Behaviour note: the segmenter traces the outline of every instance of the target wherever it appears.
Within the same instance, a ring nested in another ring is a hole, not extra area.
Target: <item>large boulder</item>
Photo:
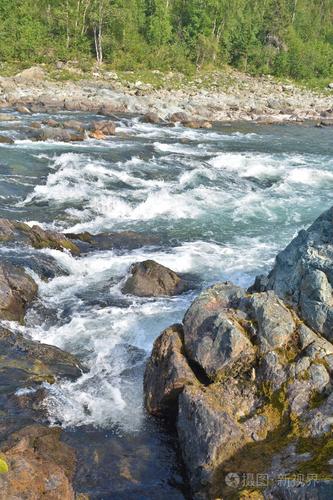
[[[0,319],[5,320],[23,321],[26,308],[33,300],[36,297],[38,289],[37,285],[31,277],[21,268],[7,264],[2,263],[0,266]]]
[[[22,243],[30,245],[37,249],[48,248],[56,249],[61,251],[66,250],[70,251],[73,255],[78,255],[80,252],[79,248],[63,234],[53,231],[45,230],[37,225],[31,227],[25,223],[6,219],[0,219],[0,242],[9,243]]]
[[[66,444],[60,441],[61,430],[57,428],[50,428],[38,425],[33,425],[24,428],[10,436],[9,440],[2,445],[0,458],[2,469],[0,476],[0,499],[25,499],[34,500],[45,498],[52,500],[75,500],[75,493],[71,484],[76,464],[76,459],[74,450]]]
[[[170,269],[152,260],[149,260],[141,262],[135,263],[131,266],[130,271],[131,276],[126,281],[122,289],[122,293],[145,297],[170,296],[181,294],[186,291],[189,287],[187,282]]]
[[[332,379],[333,369],[332,344],[301,321],[296,312],[292,310],[273,292],[249,292],[228,282],[213,286],[200,294],[185,315],[182,326],[168,328],[155,343],[152,356],[148,362],[145,375],[145,400],[148,411],[155,415],[167,416],[175,421],[183,458],[188,472],[194,499],[231,498],[236,494],[248,498],[240,475],[244,472],[269,476],[271,484],[276,484],[281,474],[298,474],[311,469],[311,464],[315,462],[323,474],[318,474],[319,480],[329,469],[333,454],[329,446],[333,408]],[[228,475],[239,472],[239,483],[235,486]],[[266,483],[260,486],[265,495]]]
[[[332,298],[333,276],[333,207],[321,215],[307,230],[300,231],[298,235],[276,258],[275,265],[267,279],[257,279],[256,287],[264,281],[263,288],[274,290],[276,294],[298,310],[301,317],[310,327],[321,333],[329,340],[333,340],[333,305]]]

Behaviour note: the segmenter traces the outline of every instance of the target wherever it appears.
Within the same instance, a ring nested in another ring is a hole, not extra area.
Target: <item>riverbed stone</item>
[[[75,356],[56,347],[34,341],[26,338],[20,332],[12,332],[4,328],[0,328],[0,339],[1,355],[0,359],[1,377],[1,384],[2,391],[9,392],[14,392],[18,389],[27,386],[41,383],[45,381],[53,383],[57,377],[64,377],[73,380],[79,377],[82,373],[83,367]]]
[[[171,296],[180,294],[188,290],[189,286],[187,282],[173,271],[170,269],[152,260],[145,261],[132,264],[129,271],[130,275],[122,288],[122,293],[145,297]]]
[[[38,225],[30,226],[24,223],[7,219],[0,219],[0,242],[4,243],[27,244],[32,246],[37,249],[48,248],[56,249],[62,251],[67,250],[77,256],[80,252],[79,247],[64,235],[55,231],[45,230]]]

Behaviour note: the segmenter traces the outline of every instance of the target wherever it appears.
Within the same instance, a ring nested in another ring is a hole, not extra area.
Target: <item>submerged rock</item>
[[[37,285],[31,277],[21,268],[8,264],[1,263],[0,266],[0,320],[7,320],[22,321],[27,307],[33,300],[36,297],[38,289]]]
[[[22,243],[30,245],[37,249],[50,248],[60,250],[68,250],[73,254],[77,256],[80,252],[79,248],[63,234],[54,231],[44,230],[39,226],[35,225],[31,227],[23,222],[13,221],[6,219],[0,219],[0,242],[9,242]]]
[[[208,129],[212,128],[212,123],[206,120],[190,120],[188,121],[182,121],[182,125],[188,128],[197,129]]]
[[[62,377],[73,379],[78,378],[82,373],[83,368],[76,357],[56,347],[34,341],[26,338],[19,332],[12,332],[0,327],[0,350],[1,354],[0,361],[0,382],[1,392],[14,392],[18,389],[47,381],[53,383],[57,377]]]
[[[188,290],[189,286],[187,282],[170,269],[152,260],[148,260],[143,262],[135,263],[131,266],[130,270],[131,276],[127,279],[121,291],[126,294],[130,294],[143,297],[171,296],[180,294]]]
[[[123,231],[121,232],[112,232],[93,235],[87,232],[78,234],[66,233],[65,236],[71,240],[74,240],[76,245],[84,251],[91,250],[123,249],[130,250],[136,249],[145,246],[160,245],[160,240],[157,236],[140,233],[133,231]]]
[[[52,500],[75,500],[75,493],[71,483],[76,465],[76,459],[74,450],[66,444],[60,441],[61,432],[60,428],[50,428],[38,425],[33,425],[24,428],[10,436],[9,440],[1,447],[1,458],[2,472],[0,476],[0,496],[4,499],[24,498],[35,499],[46,498]]]
[[[91,123],[90,127],[91,133],[101,132],[102,133],[106,136],[115,135],[116,131],[116,127],[115,123],[109,120],[101,120],[99,121],[95,121]]]

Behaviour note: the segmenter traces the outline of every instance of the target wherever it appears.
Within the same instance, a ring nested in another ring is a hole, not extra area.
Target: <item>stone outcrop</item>
[[[131,266],[130,271],[131,276],[126,281],[122,289],[122,293],[135,295],[141,297],[171,296],[180,294],[186,291],[189,287],[187,282],[170,269],[152,260],[148,260],[143,262],[135,263]]]
[[[199,499],[222,498],[253,498],[282,498],[289,498],[279,482],[280,475],[302,477],[299,492],[313,492],[308,478],[311,473],[316,475],[319,490],[328,495],[333,481],[332,461],[333,363],[332,324],[329,328],[331,306],[333,209],[323,214],[307,231],[303,231],[277,258],[276,265],[268,278],[259,277],[249,291],[227,282],[216,285],[202,292],[186,313],[182,325],[171,326],[157,339],[147,365],[144,382],[146,409],[154,415],[167,417],[175,422],[182,454],[189,475],[193,498]],[[264,477],[264,483],[248,489],[242,478],[244,474]]]
[[[60,250],[67,250],[76,255],[80,253],[79,248],[63,234],[54,231],[44,230],[39,226],[35,225],[31,227],[23,222],[19,222],[6,219],[0,219],[0,242],[7,243],[17,243],[30,245],[36,249],[49,248]]]
[[[333,207],[321,215],[307,230],[300,231],[297,237],[277,256],[275,265],[268,278],[258,277],[254,287],[275,291],[277,295],[298,310],[301,317],[310,327],[321,333],[329,340],[333,341],[333,296],[332,292],[333,282]]]

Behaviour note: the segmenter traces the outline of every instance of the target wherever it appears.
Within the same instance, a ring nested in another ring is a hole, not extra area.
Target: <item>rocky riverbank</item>
[[[333,117],[332,90],[320,93],[300,88],[290,82],[278,83],[269,77],[255,78],[230,69],[209,75],[208,79],[199,77],[184,81],[176,79],[174,74],[158,76],[164,83],[163,89],[153,83],[145,83],[141,81],[131,81],[131,73],[127,75],[128,79],[120,79],[116,73],[102,72],[89,77],[82,75],[82,81],[75,73],[76,81],[53,81],[42,67],[35,67],[24,71],[13,77],[0,77],[0,107],[5,108],[14,108],[27,113],[46,112],[50,113],[61,110],[91,112],[109,116],[123,112],[143,114],[154,113],[149,117],[155,121],[170,121],[171,114],[182,113],[179,120],[190,126],[193,120],[226,121],[252,121],[262,123],[301,122],[309,120],[330,124]]]
[[[165,417],[175,423],[184,461],[186,465],[194,498],[319,498],[331,498],[333,493],[332,404],[333,347],[332,342],[332,285],[333,207],[326,212],[306,231],[301,231],[288,247],[277,256],[275,265],[268,277],[260,276],[248,291],[229,282],[218,284],[202,292],[189,308],[182,323],[166,329],[156,341],[146,369],[144,384],[146,407],[151,414]]]
[[[48,428],[48,415],[45,403],[49,387],[63,380],[74,381],[87,371],[78,358],[56,347],[37,342],[19,332],[19,325],[25,323],[26,312],[39,301],[37,280],[46,281],[64,273],[52,256],[42,253],[43,249],[51,249],[69,253],[77,257],[92,250],[135,248],[148,244],[156,243],[156,238],[133,232],[107,233],[92,235],[88,233],[67,235],[6,219],[0,219],[0,241],[8,256],[0,261],[0,346],[1,350],[0,367],[0,400],[1,404],[0,427],[0,498],[7,499],[20,498],[66,500],[83,499],[87,497],[74,491],[73,482],[77,462],[75,450],[61,440],[61,429],[57,427]],[[146,272],[155,274],[149,278],[142,273],[134,279],[142,295],[150,295],[155,275],[156,283],[166,293],[173,294],[173,285],[177,293],[181,292],[182,280],[176,274],[152,261],[147,261]],[[24,268],[18,265],[10,249],[28,249],[30,247],[41,251],[37,257],[29,259],[29,264]],[[125,293],[137,293],[127,283]],[[12,325],[8,321],[15,321],[16,328]]]

